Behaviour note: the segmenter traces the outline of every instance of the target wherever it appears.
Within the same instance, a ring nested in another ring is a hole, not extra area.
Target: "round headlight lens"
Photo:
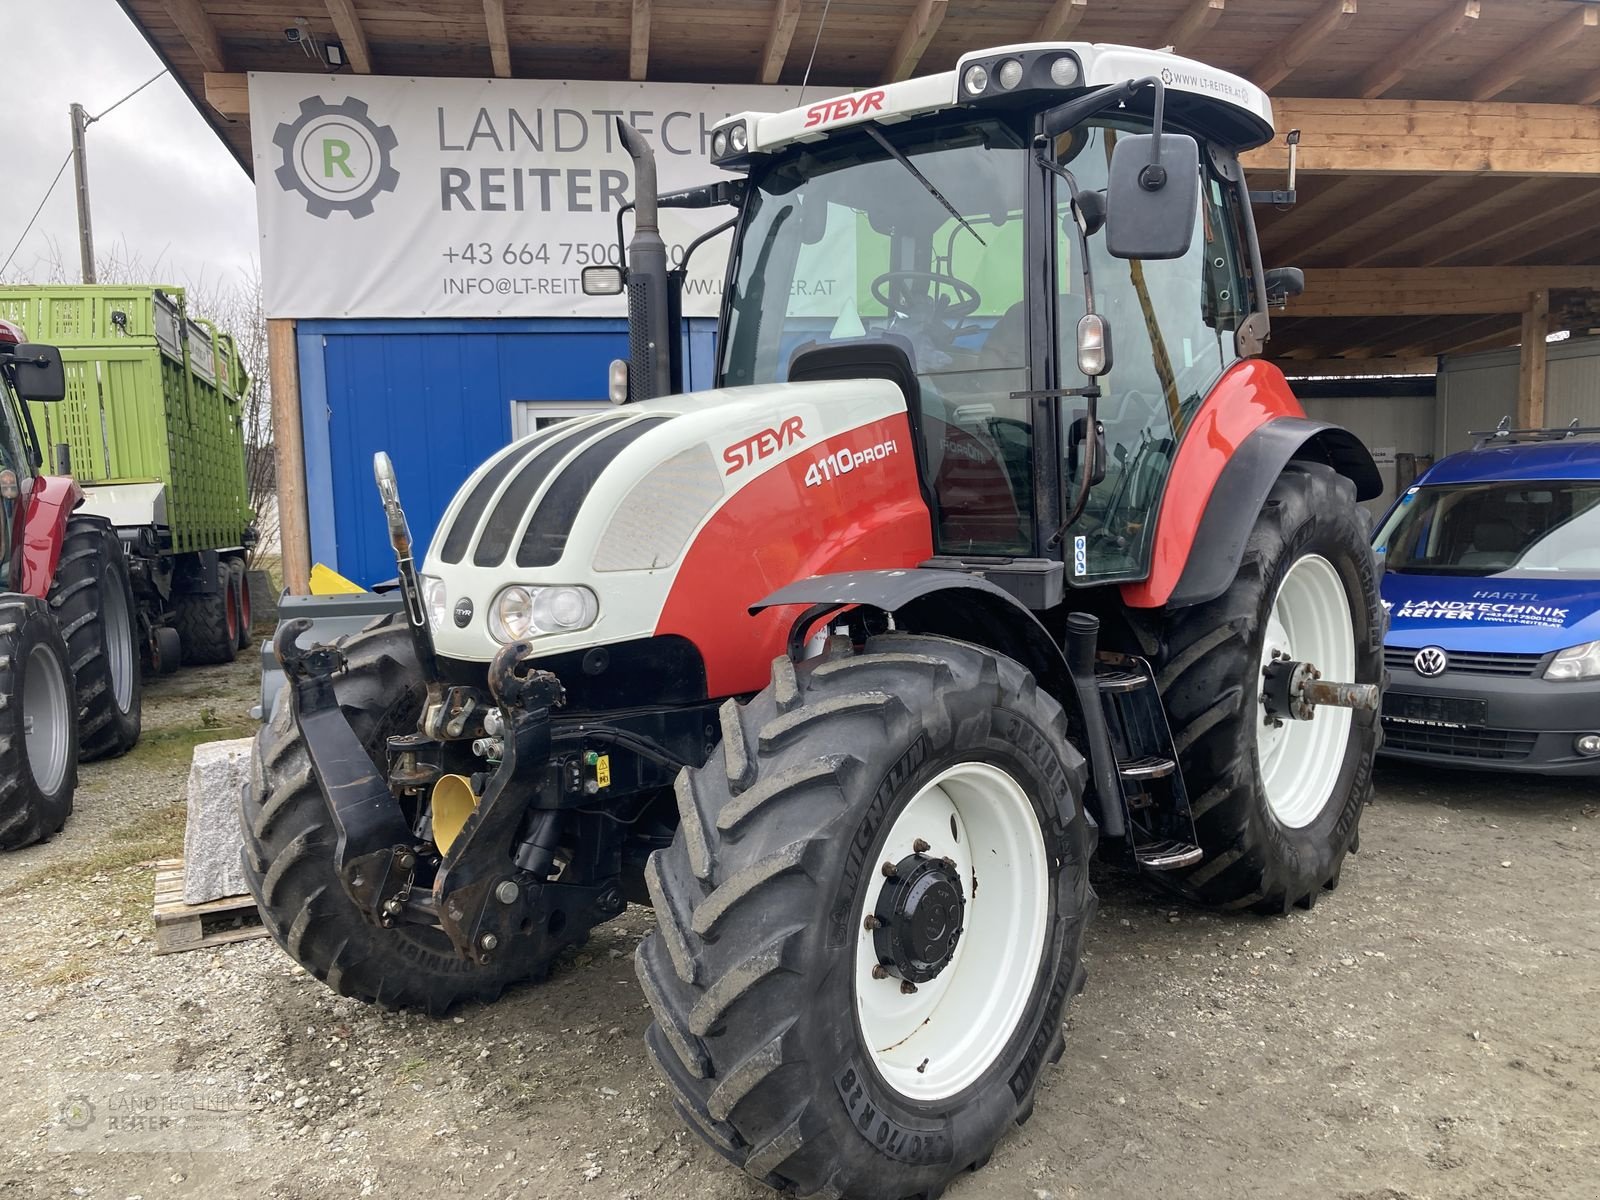
[[[1000,64],[997,73],[997,78],[1001,87],[1008,90],[1013,89],[1020,83],[1023,73],[1022,64],[1016,59],[1007,59]]]
[[[720,157],[726,153],[728,144],[727,132],[719,130],[713,134],[711,145],[713,155]]]
[[[437,632],[443,627],[448,606],[446,596],[446,587],[442,579],[425,575],[421,575],[420,579],[422,586],[424,605],[431,630]]]
[[[532,622],[537,632],[552,633],[582,629],[592,624],[597,614],[597,602],[594,594],[585,588],[573,586],[559,586],[538,589],[533,593]]]
[[[1070,56],[1064,55],[1052,61],[1049,70],[1051,81],[1058,86],[1067,87],[1077,82],[1079,77],[1079,69],[1076,60]]]
[[[970,95],[976,95],[984,91],[988,84],[988,72],[983,66],[975,64],[967,69],[963,77],[963,87]]]
[[[520,586],[511,586],[502,590],[496,597],[491,611],[489,623],[491,634],[500,642],[509,644],[527,637],[533,630],[533,597],[529,590]]]
[[[729,134],[729,143],[734,153],[742,153],[748,148],[748,134],[745,126],[741,124],[733,127]]]

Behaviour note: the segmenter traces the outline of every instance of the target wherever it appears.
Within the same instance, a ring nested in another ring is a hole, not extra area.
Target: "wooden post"
[[[1545,422],[1547,345],[1546,339],[1549,332],[1549,290],[1531,292],[1529,305],[1522,314],[1519,384],[1516,426],[1523,428],[1544,428]]]
[[[309,593],[310,556],[309,529],[297,362],[295,321],[285,318],[268,319],[268,351],[271,386],[279,529],[284,587],[294,596]]]

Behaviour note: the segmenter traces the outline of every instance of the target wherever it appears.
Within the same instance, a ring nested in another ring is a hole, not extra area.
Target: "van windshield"
[[[1404,496],[1374,539],[1375,552],[1385,556],[1385,569],[1404,573],[1523,577],[1563,575],[1584,579],[1600,579],[1600,480],[1556,482],[1501,482],[1416,488]]]

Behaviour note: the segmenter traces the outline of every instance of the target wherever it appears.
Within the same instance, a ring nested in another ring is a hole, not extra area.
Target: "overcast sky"
[[[169,75],[88,129],[87,142],[94,240],[101,259],[120,243],[152,269],[149,282],[228,284],[251,267],[257,243],[253,187],[247,176]],[[0,117],[5,124],[5,166],[0,172],[0,263],[4,261],[69,149],[68,105],[76,101],[98,114],[162,68],[160,62],[114,0],[4,0],[7,49],[0,61]],[[24,281],[50,261],[52,238],[76,279],[78,257],[72,171],[70,165],[6,273],[7,281]]]

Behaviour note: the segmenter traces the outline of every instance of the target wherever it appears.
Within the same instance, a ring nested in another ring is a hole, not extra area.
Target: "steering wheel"
[[[890,312],[913,318],[937,320],[959,320],[975,312],[981,303],[981,295],[971,284],[949,273],[902,270],[885,272],[874,279],[870,288],[872,296]],[[945,298],[945,288],[954,293],[953,298]],[[922,285],[922,290],[913,290],[912,285]]]

